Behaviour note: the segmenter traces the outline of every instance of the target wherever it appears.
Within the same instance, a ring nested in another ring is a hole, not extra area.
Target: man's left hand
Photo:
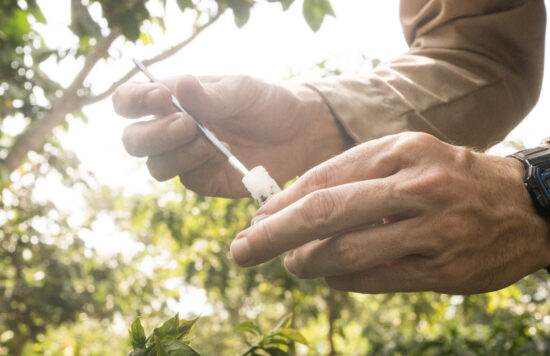
[[[232,244],[231,251],[236,262],[243,266],[257,265],[288,251],[285,260],[287,270],[302,278],[324,277],[330,286],[336,289],[366,293],[379,293],[428,290],[456,294],[472,294],[500,289],[541,268],[550,264],[550,224],[537,213],[523,184],[523,166],[513,158],[494,157],[444,143],[429,134],[405,133],[386,137],[359,145],[323,163],[309,171],[286,190],[276,196],[257,212],[256,217],[269,216],[241,232]]]

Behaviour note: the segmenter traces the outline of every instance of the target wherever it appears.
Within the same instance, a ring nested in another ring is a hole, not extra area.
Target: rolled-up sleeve
[[[542,79],[544,59],[544,42],[546,18],[544,2],[540,0],[471,0],[402,0],[400,11],[402,27],[411,50],[397,59],[381,64],[368,76],[326,78],[309,84],[321,94],[346,131],[357,143],[403,131],[425,131],[451,143],[484,149],[502,140],[528,113],[538,100]]]

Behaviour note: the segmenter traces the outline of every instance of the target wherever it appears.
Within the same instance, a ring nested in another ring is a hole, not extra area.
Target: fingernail
[[[271,216],[272,215],[264,214],[259,214],[261,215],[257,215],[252,218],[251,225],[252,226],[257,223]]]
[[[232,243],[230,247],[230,251],[233,258],[238,264],[243,266],[248,264],[251,258],[250,253],[251,255],[251,250],[248,241],[246,237],[236,238]]]
[[[163,98],[162,91],[160,88],[155,88],[147,93],[145,97],[145,104],[149,107],[157,107]]]

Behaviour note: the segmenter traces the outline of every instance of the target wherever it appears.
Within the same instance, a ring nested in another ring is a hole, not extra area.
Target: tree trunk
[[[338,317],[340,307],[336,300],[335,290],[330,289],[327,303],[328,313],[328,319],[329,329],[327,337],[329,345],[329,351],[327,356],[334,356],[338,355],[338,351],[336,349],[334,342],[335,327],[334,324]]]
[[[15,333],[13,340],[13,349],[12,347],[13,356],[22,356],[23,351],[26,341],[23,336],[20,332],[16,330]]]
[[[110,47],[113,42],[121,33],[117,30],[113,30],[108,36],[100,41],[96,46],[93,51],[86,56],[84,66],[81,71],[77,74],[70,86],[64,91],[63,96],[52,103],[52,110],[43,118],[37,120],[29,126],[27,130],[17,137],[5,160],[0,163],[3,169],[9,174],[22,164],[26,157],[29,151],[36,150],[42,147],[54,128],[62,124],[65,120],[66,115],[77,109],[81,108],[82,104],[78,95],[78,90],[82,88],[85,80],[98,61],[106,56]]]

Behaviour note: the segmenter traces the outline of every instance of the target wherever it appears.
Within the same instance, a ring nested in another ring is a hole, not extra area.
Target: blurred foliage
[[[62,48],[48,48],[41,35],[41,26],[49,26],[35,0],[0,1],[0,167],[0,355],[125,355],[132,347],[126,336],[126,326],[139,314],[149,329],[175,313],[201,315],[201,331],[194,333],[193,344],[205,355],[233,355],[236,351],[270,345],[264,333],[254,334],[255,330],[267,330],[283,315],[292,312],[295,316],[287,330],[300,329],[312,348],[296,346],[296,354],[305,355],[455,355],[550,355],[550,279],[541,271],[499,292],[465,297],[426,293],[379,295],[358,295],[330,291],[322,280],[300,280],[286,273],[279,258],[256,268],[243,269],[236,266],[228,255],[230,240],[249,223],[256,208],[251,201],[204,198],[187,191],[176,181],[158,185],[151,194],[127,196],[124,192],[99,185],[92,174],[82,169],[76,157],[61,146],[51,128],[42,132],[38,143],[10,170],[4,164],[24,135],[55,116],[61,125],[74,118],[86,120],[81,108],[99,93],[93,92],[85,73],[80,77],[75,72],[75,86],[65,87],[42,70],[44,62],[72,59],[95,65],[97,56],[106,60],[120,60],[116,51],[99,50],[112,33],[119,34],[130,42],[152,43],[151,27],[165,28],[162,16],[151,16],[149,4],[158,4],[166,10],[167,1],[116,1],[105,0],[71,1],[71,22],[68,28],[79,40]],[[255,2],[248,0],[176,0],[181,12],[194,14],[190,28],[197,29],[225,10],[232,12],[238,27],[247,23]],[[85,237],[96,230],[103,218],[111,222],[117,231],[131,236],[125,253],[107,255],[97,252]],[[75,200],[84,199],[86,208],[81,211],[64,211],[39,195],[54,183],[70,189]],[[326,15],[334,14],[328,0],[304,0],[303,6],[304,17],[312,29],[318,29]],[[337,66],[323,60],[312,71],[320,76],[341,74]],[[189,308],[201,297],[207,303],[199,310]],[[285,10],[293,4],[293,0],[267,0],[280,3]],[[247,331],[248,339],[238,335],[238,330]],[[99,6],[101,10],[93,16],[90,9]],[[286,332],[295,342],[300,337]]]

